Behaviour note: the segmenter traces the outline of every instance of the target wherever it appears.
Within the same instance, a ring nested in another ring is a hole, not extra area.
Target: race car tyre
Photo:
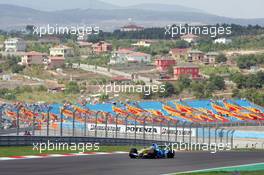
[[[138,156],[138,152],[136,148],[131,148],[129,153],[129,157],[132,159],[134,159],[138,157],[137,154]]]
[[[174,158],[175,154],[174,151],[169,151],[167,154],[167,158]]]
[[[157,158],[157,151],[156,150],[153,150],[149,151],[149,152],[146,157],[146,158],[150,159],[154,159]]]

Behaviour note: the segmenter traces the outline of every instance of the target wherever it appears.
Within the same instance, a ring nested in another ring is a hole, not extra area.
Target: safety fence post
[[[182,142],[185,143],[185,133],[184,135],[185,131],[185,125],[188,123],[185,121],[182,126]]]
[[[192,142],[192,127],[194,123],[191,123],[189,127],[189,144],[193,143]]]
[[[94,136],[97,137],[97,126],[98,120],[98,116],[100,112],[98,112],[100,111],[96,112],[95,119],[95,131]]]
[[[108,138],[108,121],[110,113],[106,113],[108,114],[105,114],[105,138]]]

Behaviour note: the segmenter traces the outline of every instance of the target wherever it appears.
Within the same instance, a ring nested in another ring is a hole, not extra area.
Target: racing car
[[[169,147],[165,146],[159,146],[156,144],[151,144],[153,145],[147,148],[144,148],[138,151],[136,148],[131,148],[129,153],[129,157],[132,159],[153,159],[170,158],[174,158],[175,153],[176,152]]]

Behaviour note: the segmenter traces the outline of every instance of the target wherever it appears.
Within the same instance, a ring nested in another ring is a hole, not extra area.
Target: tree
[[[253,88],[251,89],[249,89],[240,91],[239,96],[243,98],[246,98],[251,101],[255,103],[263,106],[264,104],[264,92],[263,94],[262,90],[258,90]]]
[[[240,94],[239,89],[233,89],[232,92],[232,97],[236,97],[236,98],[240,97],[240,96],[239,92]]]
[[[89,35],[88,39],[86,40],[89,42],[96,43],[102,40],[102,38],[100,36],[96,35]]]
[[[33,25],[28,25],[26,26],[26,30],[29,34],[33,34],[35,26]]]
[[[247,80],[247,78],[240,73],[236,73],[232,75],[231,75],[230,79],[235,83],[236,83],[237,87],[240,89],[244,87],[244,82],[248,81]]]
[[[7,93],[9,94],[5,94],[5,96],[3,98],[7,100],[16,100],[16,96],[12,93]]]
[[[178,48],[188,48],[189,47],[189,43],[187,41],[181,40],[177,40],[175,44],[175,47]]]
[[[264,72],[258,72],[257,74],[243,75],[239,73],[232,75],[231,78],[232,81],[237,84],[237,86],[239,89],[244,88],[254,88],[259,89],[263,87],[264,85]]]
[[[146,99],[151,99],[153,95],[152,88],[147,86],[145,88],[139,95],[140,98],[143,99],[148,100]]]
[[[205,88],[203,84],[198,82],[193,82],[191,85],[191,86],[193,93],[194,96],[199,99],[199,98],[203,98],[205,93],[204,90]]]
[[[181,89],[181,90],[189,88],[191,84],[192,80],[186,76],[180,76],[179,81],[178,79],[179,85],[179,86]]]
[[[20,65],[14,64],[16,65],[12,65],[11,68],[12,73],[18,73],[22,71],[24,71],[22,70],[26,67]]]
[[[109,99],[109,95],[107,94],[102,94],[101,96],[100,94],[99,100],[102,102]]]
[[[66,84],[65,88],[65,92],[67,93],[71,93],[75,94],[80,92],[80,89],[78,84],[76,84],[78,83],[74,81],[70,81],[70,82]]]
[[[227,61],[227,57],[223,54],[222,53],[217,56],[215,61],[218,63],[223,63]]]
[[[173,65],[170,65],[168,68],[168,73],[169,75],[173,75],[174,74],[174,70]]]
[[[30,93],[34,91],[33,90],[31,86],[27,85],[26,85],[21,88],[21,92],[26,92]]]
[[[225,88],[225,82],[223,77],[213,75],[213,77],[212,75],[209,79],[208,87],[212,90],[224,90]]]
[[[159,96],[165,98],[169,97],[173,95],[175,90],[174,86],[170,83],[169,82],[165,82],[167,83],[163,84],[165,91],[163,92],[159,92]]]
[[[200,99],[198,98],[208,98],[212,96],[212,90],[213,89],[207,88],[206,82],[202,81],[203,82],[194,82],[191,84],[191,88],[193,92],[193,94],[196,98]]]
[[[37,87],[36,90],[41,92],[42,91],[47,91],[47,88],[45,86],[41,85]]]
[[[68,63],[68,68],[72,68],[71,69],[73,68],[73,63],[71,62]]]
[[[257,64],[256,56],[254,55],[241,55],[243,56],[238,56],[236,59],[237,64],[240,69],[248,69],[252,66],[256,66]]]

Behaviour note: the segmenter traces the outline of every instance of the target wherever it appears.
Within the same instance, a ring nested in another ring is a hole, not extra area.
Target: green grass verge
[[[27,156],[31,155],[48,154],[58,154],[73,153],[77,153],[82,151],[61,150],[59,151],[42,151],[40,154],[40,151],[34,150],[33,151],[33,146],[25,146],[19,147],[14,146],[10,147],[0,147],[0,157],[17,156]],[[87,150],[83,152],[109,152],[120,151],[124,151],[128,152],[131,147],[134,147],[132,146],[100,146],[100,149],[97,151],[92,150],[90,151]]]
[[[236,166],[222,167],[217,168],[207,169],[195,171],[188,173],[182,173],[182,174],[183,175],[213,175],[211,174],[224,175],[260,175],[264,174],[264,163],[255,163],[253,164],[240,165]],[[177,173],[180,174],[181,174],[181,173]]]
[[[180,174],[183,175],[263,175],[264,173],[264,171],[252,171],[248,172],[240,172],[236,174],[236,172],[215,172],[199,173],[192,173]]]

